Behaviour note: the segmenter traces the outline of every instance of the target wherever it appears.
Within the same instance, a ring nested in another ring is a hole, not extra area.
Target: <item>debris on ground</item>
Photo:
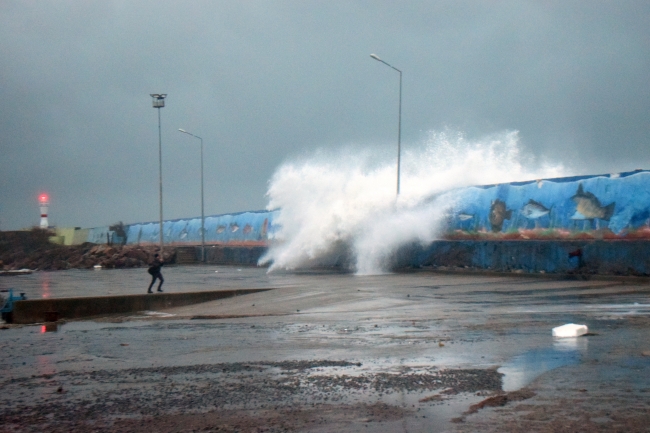
[[[588,333],[588,327],[585,325],[580,325],[571,323],[569,324],[563,325],[552,329],[552,336],[558,338],[564,338],[577,337]]]

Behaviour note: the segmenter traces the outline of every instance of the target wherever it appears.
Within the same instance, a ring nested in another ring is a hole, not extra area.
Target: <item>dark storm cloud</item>
[[[46,190],[52,195],[51,222],[63,226],[92,226],[157,219],[158,189],[157,117],[148,93],[168,93],[167,105],[162,111],[164,198],[166,219],[199,215],[199,141],[176,131],[180,127],[204,138],[207,214],[264,208],[267,182],[276,167],[288,158],[322,147],[353,143],[380,145],[396,141],[397,73],[369,58],[373,52],[404,71],[403,140],[406,146],[421,139],[428,130],[452,126],[477,137],[505,129],[518,130],[528,153],[563,163],[579,173],[618,171],[648,166],[645,149],[649,130],[649,99],[650,7],[647,2],[475,2],[284,1],[212,2],[149,1],[127,2],[33,2],[3,1],[0,8],[0,230],[24,227],[38,223],[37,194]]]

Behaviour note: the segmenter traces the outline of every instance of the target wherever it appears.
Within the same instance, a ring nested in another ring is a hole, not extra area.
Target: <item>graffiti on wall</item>
[[[463,188],[453,192],[454,198],[446,223],[445,239],[560,239],[564,238],[603,239],[650,239],[650,172],[642,170],[632,172],[602,175],[547,179]]]

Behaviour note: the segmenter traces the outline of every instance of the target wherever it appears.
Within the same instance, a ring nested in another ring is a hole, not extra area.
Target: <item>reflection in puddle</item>
[[[51,297],[50,282],[50,274],[48,273],[44,273],[44,274],[41,281],[41,296],[43,299],[47,299]]]
[[[591,305],[579,304],[549,305],[541,306],[533,308],[528,307],[519,309],[516,312],[525,313],[565,312],[580,312],[584,311],[609,313],[611,315],[650,315],[650,304],[635,302],[634,303],[600,304]]]
[[[583,337],[572,338],[556,339],[551,347],[536,349],[531,350],[515,357],[497,370],[504,375],[502,387],[504,391],[513,391],[524,387],[540,375],[556,368],[568,365],[577,364],[580,360],[580,353],[586,350],[588,343],[588,339]]]
[[[58,332],[58,324],[54,322],[50,323],[46,323],[46,324],[41,326],[41,333],[52,332]]]
[[[167,313],[163,312],[151,311],[145,311],[143,312],[144,316],[161,317],[170,317],[175,316],[175,314]]]

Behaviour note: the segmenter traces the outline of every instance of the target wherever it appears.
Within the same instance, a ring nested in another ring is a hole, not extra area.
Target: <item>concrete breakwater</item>
[[[628,239],[547,239],[508,240],[490,238],[466,240],[438,240],[425,245],[414,243],[399,248],[390,259],[389,270],[428,267],[467,268],[497,272],[550,273],[570,273],[643,276],[650,276],[650,241],[643,239],[636,240]],[[86,244],[75,246],[50,245],[46,236],[39,240],[38,236],[24,232],[23,239],[0,248],[0,269],[6,270],[27,268],[37,270],[52,270],[78,268],[92,268],[95,264],[107,268],[144,267],[151,261],[158,248],[154,245],[102,245]],[[268,246],[228,245],[205,245],[205,263],[216,265],[255,266],[267,250]],[[168,263],[185,264],[201,262],[201,246],[177,246],[165,248],[165,259]],[[353,270],[353,261],[349,255],[349,249],[341,248],[328,256],[315,261],[309,266]]]
[[[435,267],[470,268],[500,272],[549,273],[571,273],[640,276],[650,276],[650,241],[638,241],[551,240],[503,241],[454,241],[440,240],[426,246],[414,245],[400,249],[396,257],[397,267]]]
[[[122,268],[145,267],[153,260],[153,255],[159,251],[158,244],[139,245],[101,244],[86,243],[79,245],[59,245],[50,242],[50,231],[35,229],[30,231],[16,232],[0,232],[0,271],[9,271],[23,269],[44,270],[90,269],[97,265],[103,268]],[[213,264],[254,266],[267,249],[266,246],[235,245],[231,246],[215,245],[206,245],[206,261]],[[175,246],[165,245],[164,252],[165,262],[171,264],[182,264],[197,263],[201,261],[201,248],[196,246]]]
[[[645,240],[445,240],[438,240],[424,246],[419,244],[410,244],[399,249],[391,259],[391,270],[428,267],[439,268],[471,269],[498,272],[535,273],[551,273],[562,274],[569,273],[635,276],[650,276],[650,242]],[[206,247],[206,263],[224,265],[255,265],[267,249],[263,247]],[[311,265],[320,268],[338,268],[351,271],[352,261],[343,248],[340,252]],[[201,247],[194,247],[197,261],[201,253]]]
[[[645,240],[527,240],[523,241],[489,240],[438,240],[425,245],[414,243],[399,248],[388,260],[388,270],[397,271],[416,268],[453,269],[459,270],[468,269],[497,272],[565,274],[640,276],[650,276],[650,242]],[[342,248],[328,257],[309,263],[314,268],[329,268],[353,271],[354,262],[346,248]],[[254,265],[253,259],[262,255],[264,251],[230,252],[228,257],[248,260]],[[207,263],[223,264],[224,254],[206,254]]]
[[[105,268],[125,268],[146,266],[152,261],[154,253],[158,252],[157,245],[113,245],[84,243],[80,245],[65,246],[51,243],[49,239],[51,232],[47,230],[35,229],[29,231],[7,232],[0,232],[0,269],[5,271],[22,269],[43,270],[88,269],[98,265]],[[175,248],[165,248],[164,256],[167,263],[175,263],[176,253]]]
[[[62,298],[15,301],[13,311],[10,315],[9,322],[20,324],[25,324],[57,321],[61,319],[77,319],[101,316],[163,309],[194,304],[270,290],[272,289],[240,289],[234,290],[203,291],[199,292],[143,294],[114,296]]]

